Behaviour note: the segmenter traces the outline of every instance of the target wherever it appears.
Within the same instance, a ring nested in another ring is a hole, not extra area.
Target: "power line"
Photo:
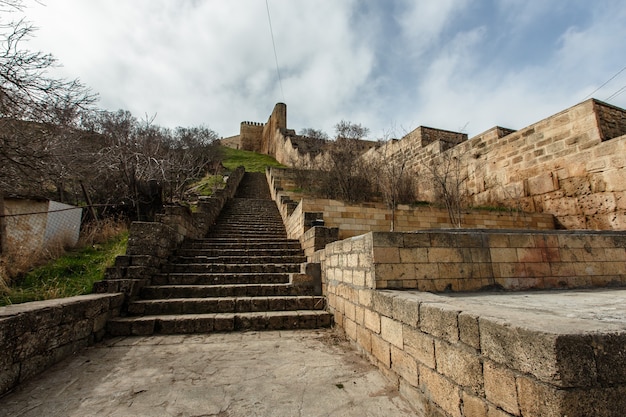
[[[276,48],[273,31],[268,0],[266,0],[266,6],[271,37],[275,59],[276,69],[279,83],[283,100],[283,102],[285,101],[284,90],[283,91],[282,81],[279,69],[279,65],[278,61]]]
[[[620,95],[625,91],[626,91],[626,85],[625,85],[622,87],[610,96],[604,100],[607,101],[608,101],[614,98],[615,98]]]
[[[626,66],[625,66],[620,70],[608,80],[599,87],[584,98],[583,101],[590,97],[605,86],[606,85],[624,71],[626,70]]]

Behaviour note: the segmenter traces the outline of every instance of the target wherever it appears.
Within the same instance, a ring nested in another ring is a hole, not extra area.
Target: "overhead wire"
[[[618,90],[610,96],[605,99],[605,101],[608,101],[613,99],[620,95],[625,91],[626,91],[626,85],[624,85]]]
[[[626,66],[625,66],[620,70],[608,80],[601,85],[583,99],[583,101],[589,98],[594,94],[605,86],[619,75],[624,71],[626,70]]]
[[[283,89],[282,80],[279,68],[279,64],[274,36],[268,0],[266,0],[266,6],[269,25],[270,32],[274,54],[277,74],[283,102],[285,101],[284,91]]]

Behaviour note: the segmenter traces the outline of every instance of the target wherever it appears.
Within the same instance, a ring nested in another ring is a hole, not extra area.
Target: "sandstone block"
[[[381,319],[379,314],[369,309],[364,309],[364,317],[365,327],[375,333],[379,334],[381,330]]]
[[[381,316],[381,335],[384,340],[401,349],[403,348],[403,327],[402,323],[393,319],[389,318],[385,316]]]
[[[403,263],[424,263],[428,262],[428,248],[399,248],[400,260]]]
[[[398,296],[394,297],[392,306],[393,310],[392,314],[393,318],[403,323],[416,327],[419,319],[419,304],[416,298],[409,295],[399,294]]]
[[[438,406],[442,408],[445,412],[454,417],[462,417],[460,406],[461,402],[460,391],[459,387],[450,382],[447,378],[425,366],[419,365],[420,383],[420,389]]]
[[[425,332],[453,343],[459,340],[458,317],[459,311],[445,304],[431,303],[421,303],[419,313],[420,314],[419,329]]]
[[[478,321],[478,317],[472,314],[464,312],[461,312],[458,317],[459,333],[459,337],[462,342],[476,349],[480,349],[480,337]]]
[[[516,386],[515,374],[510,370],[502,366],[496,364],[487,360],[484,364],[484,387],[487,400],[491,402],[506,411],[512,414],[519,415],[519,410]]]
[[[456,384],[467,388],[476,394],[483,394],[483,371],[481,362],[479,356],[474,352],[472,352],[461,344],[452,345],[444,341],[436,340],[435,345],[436,368],[438,372],[446,376]]]
[[[395,247],[374,247],[373,258],[375,263],[400,263],[400,253],[399,248]]]
[[[554,387],[538,381],[534,379],[523,376],[517,376],[517,386],[519,406],[521,412],[523,416],[534,417],[560,417],[563,400],[564,392],[558,390]]]
[[[371,332],[365,328],[361,326],[357,326],[357,343],[368,353],[372,354]]]
[[[391,367],[390,344],[378,336],[373,333],[371,337],[372,349],[372,353],[375,358],[382,363],[385,367],[389,368]]]
[[[357,326],[355,322],[346,317],[344,317],[344,325],[343,325],[345,332],[348,337],[354,341],[358,340],[357,339]]]
[[[464,391],[462,394],[462,399],[463,417],[487,417],[487,412],[488,408],[486,403],[483,398],[481,398],[471,395]]]
[[[372,297],[372,306],[374,310],[382,315],[389,317],[393,317],[393,300],[395,296],[392,292],[378,291],[373,291],[371,295]]]
[[[403,344],[405,352],[421,363],[433,369],[436,367],[435,356],[434,338],[427,334],[421,332],[414,327],[405,325],[403,327]]]
[[[391,348],[391,368],[396,372],[410,384],[416,388],[418,385],[418,374],[417,363],[414,358],[403,351],[392,345]]]

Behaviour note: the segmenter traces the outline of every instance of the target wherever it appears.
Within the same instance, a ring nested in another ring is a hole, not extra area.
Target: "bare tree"
[[[347,139],[360,140],[364,139],[368,136],[369,132],[369,128],[365,127],[360,124],[358,124],[343,120],[342,120],[335,125],[336,139]]]
[[[467,173],[462,172],[460,156],[451,150],[441,153],[439,157],[432,160],[426,166],[430,174],[431,179],[438,197],[444,204],[448,213],[449,219],[452,225],[457,228],[462,227],[462,212],[465,196],[465,184],[468,179]]]
[[[336,136],[335,140],[329,142],[323,160],[323,165],[319,168],[326,174],[322,176],[322,185],[321,190],[322,194],[329,198],[334,198],[354,202],[366,200],[372,196],[372,181],[369,162],[360,157],[375,144],[362,139],[370,130],[352,122],[341,121],[335,126]]]
[[[414,202],[415,196],[415,183],[407,168],[407,159],[401,150],[394,151],[393,147],[397,141],[388,135],[379,142],[379,146],[372,158],[376,158],[373,162],[379,189],[385,202],[392,212],[392,216],[390,228],[391,232],[395,230],[396,216],[396,209],[399,204]]]
[[[5,20],[11,17],[11,12],[23,10],[22,0],[0,0],[0,87],[0,164],[3,168],[0,173],[0,192],[10,192],[26,193],[41,189],[50,171],[53,158],[52,154],[60,141],[62,130],[75,123],[80,112],[89,108],[96,101],[96,95],[77,80],[64,80],[51,77],[48,72],[58,64],[53,56],[40,52],[34,52],[23,48],[23,44],[35,33],[33,27],[24,20]]]
[[[310,138],[322,140],[329,140],[329,137],[327,133],[321,130],[312,128],[304,128],[298,133],[302,136],[305,136]]]

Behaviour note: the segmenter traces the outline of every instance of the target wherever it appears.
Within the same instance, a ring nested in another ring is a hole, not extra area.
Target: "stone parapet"
[[[626,234],[622,232],[604,232],[463,230],[433,230],[410,233],[374,233],[366,240],[372,244],[372,271],[374,288],[415,289],[432,292],[469,291],[498,289],[509,290],[584,288],[626,286]]]
[[[24,381],[40,373],[54,364],[71,355],[84,347],[102,339],[105,333],[105,325],[110,318],[118,316],[124,299],[124,294],[111,294],[89,295],[12,305],[0,308],[0,372],[0,396]]]
[[[621,416],[626,406],[626,371],[621,359],[626,352],[626,289],[519,292],[438,294],[425,292],[376,289],[381,265],[391,265],[391,272],[403,271],[403,264],[418,259],[428,260],[429,255],[448,258],[461,264],[466,254],[453,248],[468,247],[467,255],[493,237],[492,248],[515,248],[517,259],[538,240],[544,242],[552,239],[542,233],[530,234],[502,232],[499,236],[466,236],[438,231],[418,233],[373,233],[332,243],[312,257],[321,263],[323,286],[334,321],[368,359],[400,387],[400,391],[423,415],[449,417],[492,416],[513,417],[566,416]],[[626,246],[623,235],[591,232],[589,236],[552,232],[564,254],[609,259],[622,257]],[[421,254],[413,254],[413,249],[427,249]]]

